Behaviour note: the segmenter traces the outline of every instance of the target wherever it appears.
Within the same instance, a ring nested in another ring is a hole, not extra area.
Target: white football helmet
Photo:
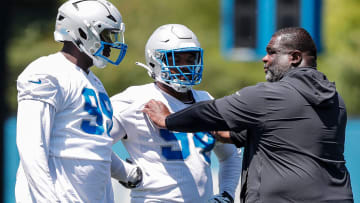
[[[203,51],[197,38],[193,32],[190,29],[183,25],[177,24],[167,24],[156,29],[150,37],[145,47],[145,51],[146,65],[138,62],[136,64],[141,66],[147,69],[150,76],[157,81],[161,82],[171,87],[178,92],[185,92],[191,89],[193,85],[196,85],[200,83],[202,78],[203,64]],[[175,56],[185,52],[191,53],[196,58],[192,64],[176,64]]]
[[[54,35],[55,40],[61,42],[66,41],[70,41],[78,47],[80,51],[84,52],[92,59],[95,66],[100,68],[104,68],[108,62],[118,65],[124,57],[128,46],[124,42],[124,36],[125,26],[122,20],[121,14],[113,4],[105,0],[69,0],[62,5],[58,10]],[[119,53],[117,56],[109,58],[111,51]],[[103,53],[105,47],[107,54]]]

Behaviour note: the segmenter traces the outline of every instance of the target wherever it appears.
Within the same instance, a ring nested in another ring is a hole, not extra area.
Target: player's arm
[[[126,136],[126,132],[125,130],[119,121],[119,119],[115,116],[113,116],[113,126],[110,132],[110,135],[113,139],[113,144],[117,143],[120,140]]]
[[[113,138],[113,142],[114,144],[118,142],[118,141],[127,137],[127,134],[125,128],[122,123],[123,118],[122,117],[123,112],[127,110],[131,104],[131,102],[123,98],[127,98],[126,91],[125,93],[121,93],[110,98],[113,109],[113,126],[110,132],[111,137]]]
[[[20,157],[20,161],[29,185],[30,191],[34,197],[39,202],[57,202],[57,199],[48,164],[49,154],[50,137],[55,114],[55,108],[51,105],[44,102],[33,100],[23,100],[18,103],[17,124],[17,146]]]
[[[142,171],[139,167],[134,164],[129,160],[125,161],[121,160],[113,151],[112,153],[111,160],[112,158],[111,167],[111,176],[116,179],[125,187],[131,189],[139,186],[142,180]],[[126,132],[116,116],[114,116],[113,119],[113,127],[110,133],[111,137],[113,137],[114,141],[113,142],[115,143],[126,136]]]
[[[217,142],[215,146],[214,151],[219,161],[219,194],[212,197],[208,202],[233,202],[235,194],[236,189],[239,183],[240,176],[241,172],[242,159],[241,154],[241,150],[236,148],[233,144],[226,144]]]
[[[125,187],[130,189],[135,188],[139,186],[141,182],[143,177],[141,168],[133,163],[129,158],[125,162],[117,156],[113,151],[111,157],[112,161],[111,166],[111,176],[116,179]],[[126,131],[121,122],[121,112],[126,109],[129,104],[120,100],[115,100],[117,99],[112,98],[112,104],[114,108],[113,127],[110,133],[111,137],[114,139],[113,143],[115,143],[127,136]]]

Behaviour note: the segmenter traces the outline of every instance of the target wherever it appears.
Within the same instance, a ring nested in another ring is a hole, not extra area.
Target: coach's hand
[[[154,124],[161,128],[166,128],[166,125],[165,120],[168,115],[170,115],[170,112],[166,105],[159,101],[157,101],[152,99],[147,103],[146,103],[144,107],[143,112],[147,114]]]
[[[208,200],[208,203],[234,203],[233,197],[228,193],[225,191],[221,194],[219,194],[212,197]]]

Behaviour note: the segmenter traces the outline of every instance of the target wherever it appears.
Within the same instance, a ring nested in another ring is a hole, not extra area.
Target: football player
[[[148,40],[145,49],[146,64],[136,63],[146,69],[155,82],[143,85],[130,87],[121,93],[114,95],[111,99],[114,111],[114,125],[110,135],[116,140],[121,139],[131,158],[143,171],[143,180],[139,186],[131,191],[131,203],[150,202],[233,202],[234,194],[239,181],[241,166],[241,155],[234,145],[217,143],[212,135],[208,132],[198,132],[194,133],[176,132],[156,128],[142,112],[145,103],[152,99],[163,101],[174,113],[194,103],[212,99],[208,92],[191,89],[201,82],[203,69],[203,51],[195,34],[186,26],[178,24],[166,24],[155,30]],[[219,179],[219,188],[220,194],[213,196],[213,185],[210,164],[210,156],[213,149],[220,162]]]
[[[114,201],[110,175],[134,188],[141,180],[141,172],[139,167],[121,161],[112,151],[113,138],[109,134],[112,127],[112,116],[113,112],[108,95],[99,79],[90,71],[90,67],[94,65],[99,68],[104,68],[108,62],[118,65],[125,55],[127,46],[124,42],[123,33],[125,29],[120,12],[114,5],[105,0],[71,0],[64,3],[58,10],[54,35],[55,40],[64,44],[61,51],[47,56],[41,57],[30,64],[19,76],[17,81],[18,97],[17,132],[17,145],[20,157],[15,190],[16,202],[103,202],[110,203]]]

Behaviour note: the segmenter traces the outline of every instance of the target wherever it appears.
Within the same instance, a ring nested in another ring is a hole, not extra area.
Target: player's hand
[[[166,128],[166,125],[165,120],[168,115],[170,115],[170,112],[166,105],[159,101],[153,100],[153,99],[151,100],[145,104],[143,111],[143,112],[147,114],[154,124],[161,128]]]
[[[130,172],[127,177],[127,182],[121,181],[119,179],[119,183],[123,185],[125,187],[129,189],[135,188],[139,186],[142,181],[143,177],[142,171],[140,167],[136,166],[130,171]],[[134,164],[130,159],[126,159],[126,163],[127,162],[134,165]]]
[[[234,203],[233,197],[231,197],[231,195],[225,191],[221,194],[215,195],[208,200],[208,203]]]

